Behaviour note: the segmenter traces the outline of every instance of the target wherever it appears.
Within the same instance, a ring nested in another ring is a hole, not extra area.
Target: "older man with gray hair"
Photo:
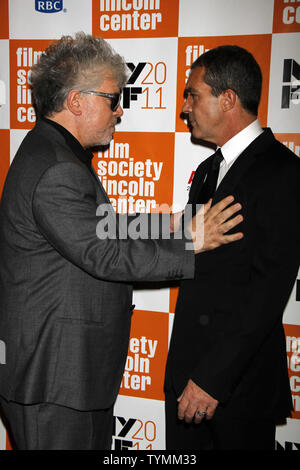
[[[198,219],[200,230],[192,235],[194,251],[185,250],[186,239],[133,239],[97,236],[97,208],[102,205],[114,216],[108,197],[92,167],[91,147],[108,144],[112,138],[117,122],[123,113],[120,103],[121,91],[127,80],[126,63],[103,39],[79,33],[75,38],[65,37],[49,46],[32,69],[31,82],[38,120],[35,127],[24,139],[9,170],[0,207],[0,335],[6,347],[6,362],[0,364],[0,403],[15,449],[109,449],[111,445],[113,406],[119,389],[127,353],[132,311],[132,281],[159,281],[194,277],[194,254],[239,239],[241,234],[223,235],[241,220],[241,216],[232,217],[241,206],[235,204],[227,207],[234,198],[228,198],[212,209],[207,205]]]

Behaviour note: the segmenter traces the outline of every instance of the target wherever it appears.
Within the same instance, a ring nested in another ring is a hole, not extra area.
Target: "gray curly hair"
[[[113,50],[111,46],[102,38],[96,38],[83,32],[75,33],[75,38],[68,36],[64,36],[58,41],[53,41],[41,56],[37,64],[32,67],[30,76],[34,104],[38,115],[41,116],[50,116],[62,110],[69,91],[73,89],[81,90],[92,89],[95,87],[99,87],[107,75],[112,76],[117,82],[120,88],[124,87],[128,78],[128,72],[126,64],[123,58]]]

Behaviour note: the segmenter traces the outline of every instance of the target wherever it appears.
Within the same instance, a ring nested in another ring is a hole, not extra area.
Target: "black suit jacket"
[[[0,208],[0,339],[6,344],[6,364],[0,364],[0,394],[7,399],[26,404],[45,402],[55,403],[81,410],[102,409],[112,405],[118,392],[126,359],[132,311],[132,288],[130,282],[144,280],[153,281],[194,277],[194,253],[185,250],[185,240],[162,240],[98,239],[95,231],[100,218],[95,215],[99,204],[106,204],[113,219],[114,213],[103,187],[80,160],[71,151],[60,132],[48,123],[40,121],[26,136],[15,157],[7,176]]]
[[[299,264],[300,221],[299,217],[300,197],[300,160],[276,139],[268,128],[246,148],[232,166],[219,185],[212,204],[231,194],[242,204],[243,223],[237,228],[245,234],[242,240],[196,256],[196,279],[181,281],[167,366],[166,387],[173,386],[179,396],[190,378],[208,393],[221,402],[221,406],[230,406],[233,414],[250,417],[282,417],[287,415],[292,407],[287,368],[285,341],[282,319],[283,312],[296,278]],[[206,173],[209,158],[197,168],[190,192],[189,203],[195,203]]]

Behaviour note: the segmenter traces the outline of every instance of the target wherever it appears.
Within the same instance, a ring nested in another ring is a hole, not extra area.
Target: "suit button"
[[[198,320],[201,326],[207,326],[209,322],[209,318],[208,315],[200,315]]]

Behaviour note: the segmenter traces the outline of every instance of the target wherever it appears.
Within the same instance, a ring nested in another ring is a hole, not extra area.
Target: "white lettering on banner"
[[[155,30],[157,23],[162,22],[162,17],[161,13],[157,13],[147,14],[145,13],[141,15],[136,11],[130,15],[130,14],[123,15],[119,15],[115,14],[110,17],[107,15],[101,15],[100,20],[100,30],[105,32],[110,30],[115,31],[127,31],[136,30],[134,31],[143,30]]]
[[[31,67],[37,62],[39,58],[42,53],[42,51],[35,51],[30,47],[27,51],[27,47],[23,47],[23,48],[19,47],[16,52],[17,58],[17,67],[22,67],[20,66],[27,67]]]
[[[300,24],[300,6],[296,7],[292,6],[288,6],[283,9],[283,15],[282,20],[284,24],[292,24],[296,22],[296,23]],[[300,3],[300,0],[284,0],[284,3]]]
[[[286,339],[286,344],[287,352],[300,353],[300,338],[296,337],[287,336]]]
[[[296,337],[286,336],[286,348],[288,353],[291,353],[291,356],[287,356],[288,366],[290,373],[290,387],[291,387],[293,403],[295,412],[300,412],[300,378],[299,374],[300,370],[300,337]],[[298,375],[294,375],[293,373],[298,373]]]
[[[188,45],[186,48],[186,66],[191,66],[194,61],[201,55],[205,52],[209,50],[203,45]]]
[[[45,12],[60,11],[61,9],[61,2],[59,1],[52,1],[48,0],[48,1],[43,0],[39,0],[37,3],[37,8],[36,6],[37,11]]]
[[[30,84],[30,72],[29,68],[37,62],[39,58],[43,51],[33,51],[33,48],[29,47],[19,47],[16,52],[17,58],[17,104],[17,121],[21,123],[28,122],[32,123],[35,122],[36,118],[35,112],[33,106],[27,107],[23,105],[32,105],[32,96],[31,91],[28,87]]]
[[[300,395],[298,394],[299,395],[292,395],[293,402],[294,412],[300,412]],[[299,393],[299,389],[298,392]]]
[[[6,89],[5,82],[2,80],[0,80],[0,106],[6,104]]]
[[[136,161],[130,155],[129,143],[116,143],[112,140],[108,149],[104,152],[98,152],[98,175],[105,190],[110,198],[115,210],[120,213],[129,212],[127,213],[138,212],[149,212],[156,207],[155,192],[155,183],[159,181],[162,174],[163,162],[152,161],[149,157],[144,161]],[[117,176],[133,178],[129,181],[122,179],[121,180],[111,179]],[[146,201],[142,199],[136,199],[136,197],[146,197]]]
[[[163,163],[161,162],[152,162],[149,158],[145,162],[139,161],[134,163],[134,159],[129,157],[129,162],[125,161],[120,162],[112,161],[108,162],[104,161],[99,161],[98,166],[99,170],[98,171],[99,176],[103,176],[107,174],[111,176],[115,176],[119,174],[121,176],[134,176],[141,177],[145,175],[147,177],[152,177],[154,181],[158,181],[160,177]],[[143,195],[141,192],[139,195]]]
[[[130,1],[126,0],[100,0],[100,11],[122,11],[120,10],[128,11],[132,9],[137,10],[142,10],[140,9],[149,10],[156,10],[160,9],[160,0],[134,0]]]
[[[139,13],[140,10],[160,10],[160,0],[132,0],[131,2],[127,2],[127,0],[100,0],[100,11],[105,11],[109,12],[114,11],[129,11],[134,10],[133,13],[117,14],[117,13],[110,16],[106,14],[100,14],[100,31],[117,31],[122,30],[120,31],[156,30],[157,28],[157,24],[162,22],[162,15],[160,12],[144,13]]]
[[[29,122],[33,123],[36,121],[36,117],[35,112],[33,107],[28,108],[22,107],[18,107],[17,110],[17,118],[18,122]]]
[[[298,8],[292,7],[291,6],[289,7],[284,8],[283,13],[283,23],[286,24],[292,24],[296,22],[296,23],[300,24],[300,6],[296,7]]]
[[[186,48],[185,52],[186,56],[186,65],[188,68],[186,71],[186,79],[187,81],[190,71],[190,67],[195,60],[201,55],[209,50],[209,48],[205,48],[205,46],[203,45],[188,45]]]
[[[156,340],[152,341],[143,336],[140,339],[134,338],[131,339],[129,345],[129,350],[134,353],[136,353],[140,352],[150,358],[154,357],[157,346],[158,341]]]
[[[295,145],[295,142],[291,141],[292,142],[284,142],[282,143],[286,146],[299,157],[300,157],[300,147],[299,145]]]
[[[292,376],[294,377],[291,377],[290,382],[292,392],[300,393],[300,378],[296,376]]]
[[[138,390],[145,391],[147,386],[151,386],[150,367],[150,360],[155,357],[158,341],[149,339],[144,336],[140,338],[131,338],[129,344],[129,351],[126,362],[125,369],[121,386],[127,389]],[[132,374],[132,372],[141,373],[145,375]],[[147,357],[140,357],[145,356]]]

